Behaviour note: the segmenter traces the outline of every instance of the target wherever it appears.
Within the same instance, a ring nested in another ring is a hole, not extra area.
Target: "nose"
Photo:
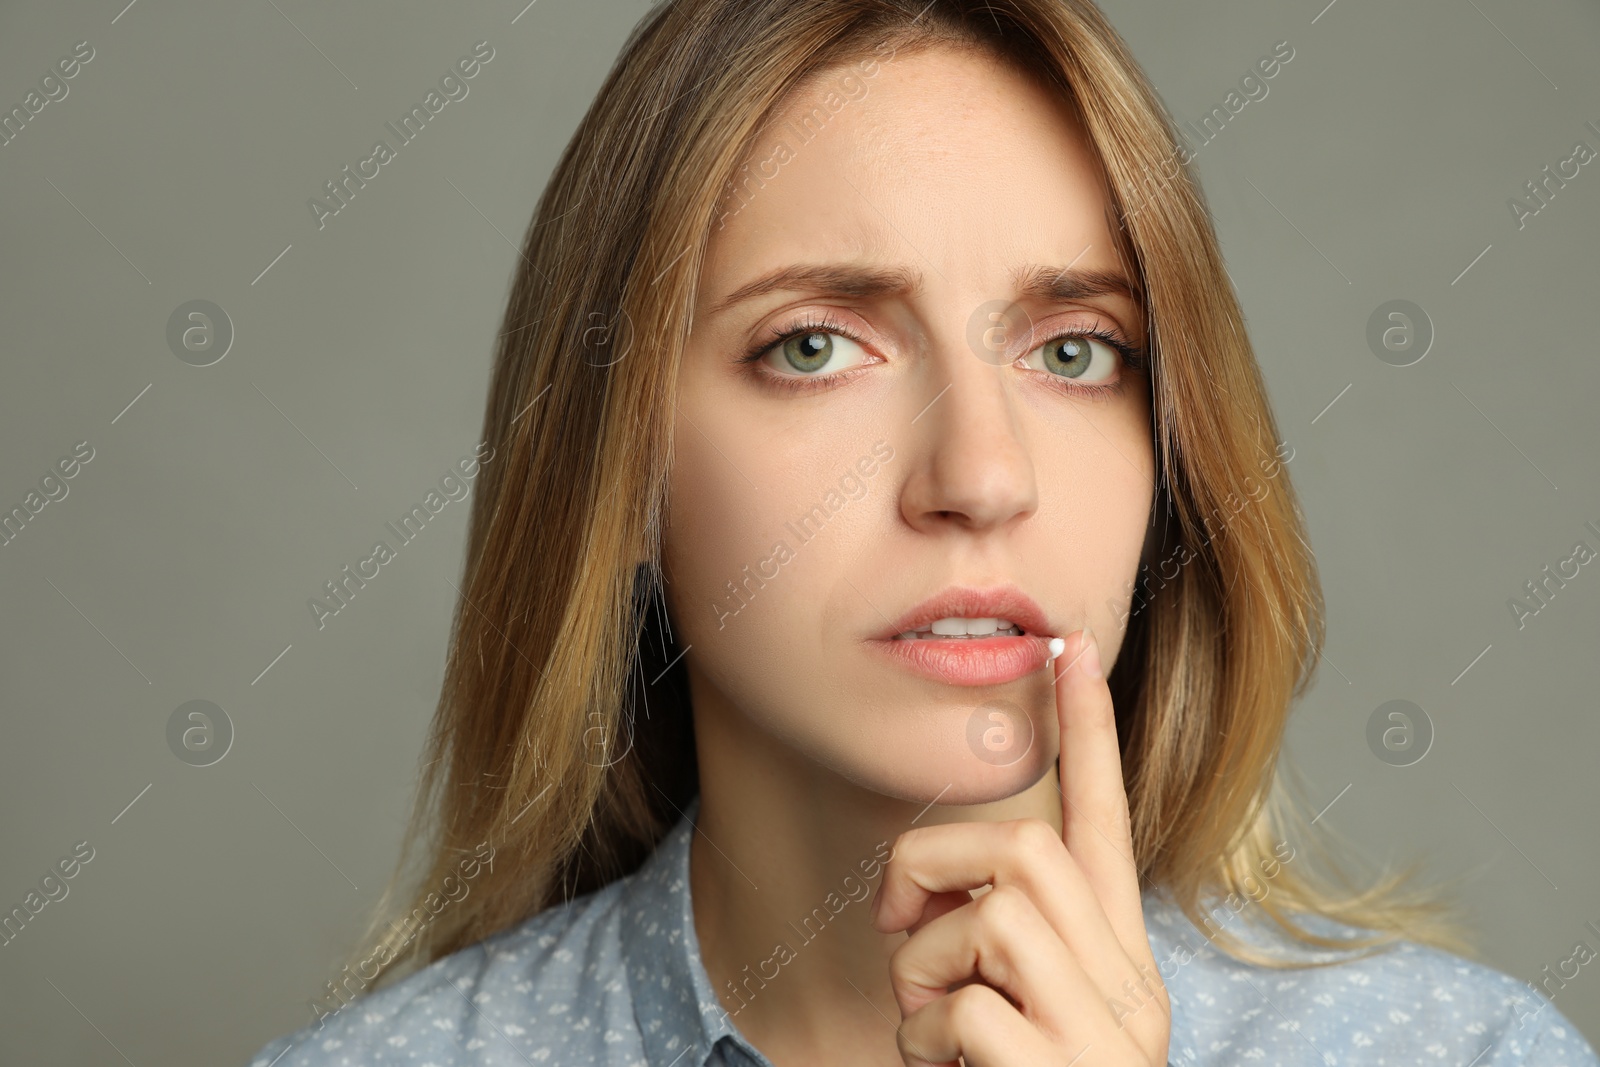
[[[1009,365],[995,366],[964,349],[959,333],[948,343],[941,343],[924,364],[932,373],[914,377],[928,385],[928,396],[938,395],[915,417],[909,438],[915,457],[901,495],[902,515],[913,528],[930,533],[953,529],[974,533],[1002,528],[1035,512],[1039,502],[1033,459],[1018,416]]]

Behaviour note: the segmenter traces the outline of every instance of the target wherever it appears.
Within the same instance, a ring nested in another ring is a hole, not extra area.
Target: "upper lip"
[[[1048,635],[1049,625],[1042,610],[1035,601],[1012,584],[985,588],[951,586],[919,603],[897,619],[889,631],[880,635],[880,639],[890,639],[939,619],[949,617],[1007,619],[1031,636]]]

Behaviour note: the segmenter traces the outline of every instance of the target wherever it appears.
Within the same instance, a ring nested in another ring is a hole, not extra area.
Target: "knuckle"
[[[935,1017],[936,1009],[924,1008],[901,1021],[900,1025],[896,1027],[896,1039],[897,1049],[903,1064],[916,1063],[926,1063],[920,1044],[927,1041],[936,1027]]]
[[[973,984],[961,988],[949,995],[948,1018],[956,1033],[968,1035],[981,1032],[993,1022],[997,1006],[1003,1003],[998,993],[988,986]]]
[[[921,829],[912,829],[901,833],[894,840],[887,859],[883,860],[881,866],[883,882],[886,884],[913,863],[918,850]]]
[[[1011,824],[1010,834],[1011,842],[1018,852],[1027,857],[1046,855],[1061,844],[1057,831],[1047,822],[1037,817],[1029,817],[1016,820]]]
[[[1000,927],[1013,927],[1023,916],[1029,904],[1023,891],[1011,885],[997,885],[975,900],[974,911],[982,926],[989,928]]]
[[[888,969],[892,987],[897,994],[903,991],[909,983],[909,975],[915,950],[912,940],[908,939],[900,944],[891,954],[888,963]]]
[[[918,827],[903,831],[895,838],[890,851],[889,859],[884,862],[885,867],[892,866],[897,859],[903,863],[917,851],[926,834],[928,828]]]
[[[897,1051],[902,1058],[902,1062],[910,1063],[913,1057],[921,1058],[916,1045],[907,1032],[907,1025],[904,1021],[896,1030]]]

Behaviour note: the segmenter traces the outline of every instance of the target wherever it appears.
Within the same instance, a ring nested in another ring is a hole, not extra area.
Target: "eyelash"
[[[1087,337],[1102,341],[1118,353],[1122,374],[1111,384],[1067,384],[1072,380],[1043,372],[1055,388],[1094,400],[1108,399],[1125,391],[1129,374],[1144,371],[1148,365],[1149,349],[1130,344],[1119,332],[1098,327],[1076,328],[1062,332],[1044,342],[1049,343],[1069,337]],[[755,364],[773,349],[793,338],[819,332],[838,334],[860,344],[865,343],[852,329],[824,314],[811,316],[783,328],[772,329],[740,358],[740,365]],[[841,381],[850,379],[866,368],[854,368],[829,375],[809,376],[754,372],[763,382],[778,390],[798,394],[830,388]]]

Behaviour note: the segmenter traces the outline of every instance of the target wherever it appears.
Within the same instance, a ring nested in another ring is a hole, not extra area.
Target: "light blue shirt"
[[[642,1067],[771,1067],[771,1063],[741,1034],[717,998],[701,960],[692,915],[688,871],[696,801],[637,872],[458,951],[261,1049],[250,1067],[578,1067],[603,1064]],[[1593,1048],[1546,996],[1506,973],[1410,942],[1375,957],[1290,972],[1244,964],[1217,951],[1178,908],[1153,891],[1144,896],[1147,932],[1173,1007],[1169,1059],[1174,1065],[1442,1065],[1446,1067],[1600,1067]],[[1224,903],[1210,914],[1219,925],[1260,945],[1267,936]],[[1302,953],[1302,958],[1337,959],[1339,955]]]

